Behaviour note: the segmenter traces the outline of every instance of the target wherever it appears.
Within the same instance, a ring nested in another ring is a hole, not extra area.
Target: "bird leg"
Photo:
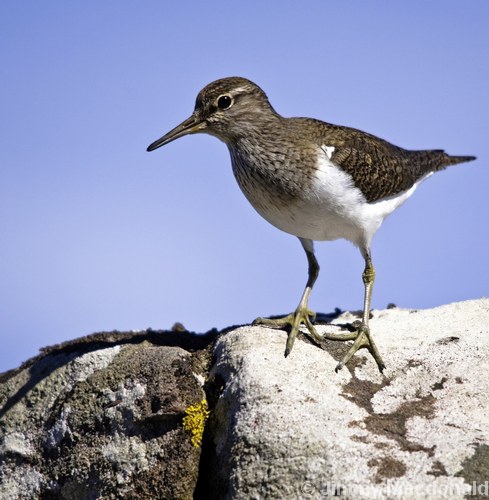
[[[364,305],[362,320],[355,332],[343,334],[328,334],[320,335],[312,324],[316,314],[308,308],[308,303],[311,292],[319,273],[319,266],[314,254],[312,241],[299,238],[306,253],[308,261],[308,280],[299,304],[294,312],[284,317],[272,319],[268,318],[258,318],[253,322],[254,326],[258,324],[279,328],[290,327],[285,352],[285,357],[290,354],[301,324],[305,325],[311,337],[316,343],[321,344],[324,339],[339,341],[353,340],[354,342],[347,353],[335,368],[336,373],[348,362],[359,349],[364,348],[368,349],[377,363],[379,369],[382,373],[385,366],[378,350],[371,335],[369,327],[369,320],[372,290],[375,277],[375,271],[368,250],[365,251],[365,267],[362,277],[365,286]]]
[[[375,360],[381,373],[385,366],[378,350],[371,335],[369,327],[369,320],[371,301],[371,297],[373,285],[375,278],[375,270],[372,264],[369,252],[365,251],[365,268],[362,277],[365,286],[364,305],[362,320],[356,332],[347,334],[325,334],[323,338],[331,340],[354,340],[353,344],[345,356],[336,367],[334,371],[338,372],[346,364],[359,349],[363,348],[367,348]]]
[[[323,337],[317,332],[312,323],[316,315],[314,312],[308,309],[308,303],[311,292],[319,273],[319,266],[314,254],[313,241],[299,238],[304,249],[308,260],[308,278],[307,283],[299,304],[294,312],[284,317],[274,319],[264,318],[257,318],[253,323],[254,325],[259,324],[279,328],[290,327],[285,352],[286,358],[290,353],[301,324],[305,325],[309,333],[315,342],[320,344]]]

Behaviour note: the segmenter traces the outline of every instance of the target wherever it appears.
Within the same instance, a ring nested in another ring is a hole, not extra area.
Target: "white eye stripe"
[[[238,88],[233,88],[233,92],[237,93],[235,94],[242,93],[246,93],[251,91],[253,89],[249,87],[236,87]]]

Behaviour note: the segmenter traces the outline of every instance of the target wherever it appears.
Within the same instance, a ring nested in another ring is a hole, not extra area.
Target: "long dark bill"
[[[191,115],[191,116],[179,125],[157,140],[152,143],[147,149],[148,152],[152,151],[174,140],[186,135],[200,132],[201,131],[206,128],[206,124],[204,121],[200,121],[195,115]]]

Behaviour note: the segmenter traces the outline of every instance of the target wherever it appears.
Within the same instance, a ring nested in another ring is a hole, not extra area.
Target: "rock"
[[[176,342],[167,335],[147,332],[137,335],[112,333],[90,336],[47,351],[20,369],[3,375],[0,387],[0,498],[62,498],[66,499],[119,498],[192,498],[198,477],[201,448],[192,444],[192,436],[182,425],[186,410],[205,399],[202,383],[207,363],[201,340],[193,341],[202,349],[194,354],[188,349],[192,337],[182,333],[176,334],[179,342],[188,348],[157,344]]]
[[[344,498],[463,498],[474,486],[489,493],[489,380],[487,376],[489,348],[489,299],[418,311],[393,308],[372,313],[371,328],[388,369],[381,375],[370,355],[359,354],[348,367],[336,374],[334,368],[348,347],[343,343],[327,341],[323,350],[304,342],[297,342],[290,356],[284,360],[285,332],[259,327],[242,327],[220,337],[216,345],[216,361],[210,374],[222,388],[210,421],[213,440],[214,469],[217,475],[213,493],[220,498],[322,498],[336,494]],[[356,317],[346,312],[332,322],[338,325],[353,321]],[[318,327],[319,331],[341,330],[328,325]]]
[[[487,376],[489,348],[489,299],[451,304],[430,310],[403,310],[394,306],[384,311],[372,311],[371,328],[388,369],[381,375],[370,355],[361,352],[337,375],[333,369],[347,350],[346,343],[326,341],[321,349],[300,335],[289,358],[284,358],[286,332],[262,327],[235,327],[198,336],[179,328],[171,332],[110,333],[98,334],[49,348],[19,368],[0,376],[0,498],[84,499],[99,498],[323,498],[336,495],[346,499],[399,498],[483,498],[489,491],[489,380]],[[320,317],[333,323],[317,326],[319,331],[338,331],[358,315],[338,311],[333,315]]]

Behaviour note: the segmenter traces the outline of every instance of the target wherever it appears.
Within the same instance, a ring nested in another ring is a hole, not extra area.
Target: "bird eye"
[[[232,106],[233,100],[230,95],[223,95],[218,98],[217,104],[218,108],[223,109],[227,109]]]

